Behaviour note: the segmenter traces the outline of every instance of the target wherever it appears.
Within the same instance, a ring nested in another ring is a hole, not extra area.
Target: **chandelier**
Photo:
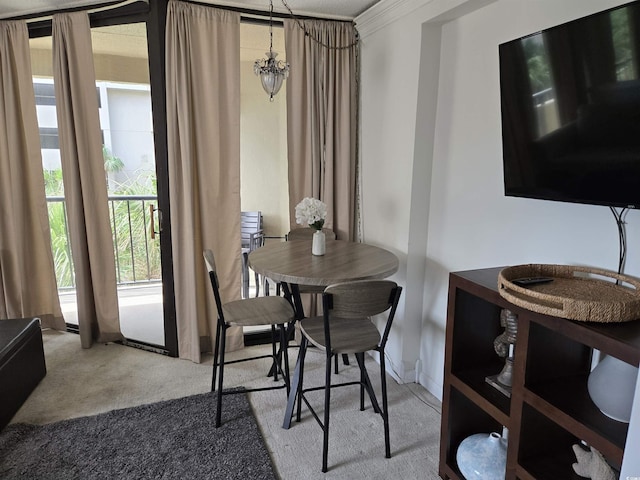
[[[263,89],[269,95],[270,101],[273,101],[273,97],[277,94],[281,87],[284,80],[288,77],[289,71],[289,64],[276,59],[278,53],[273,51],[273,27],[272,23],[273,7],[273,2],[270,0],[269,28],[270,40],[269,52],[266,53],[267,58],[257,59],[254,64],[254,71],[260,78]]]

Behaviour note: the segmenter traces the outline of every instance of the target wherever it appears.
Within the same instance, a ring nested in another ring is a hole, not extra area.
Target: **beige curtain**
[[[89,21],[86,11],[53,15],[52,29],[54,78],[60,147],[66,203],[69,221],[69,231],[77,290],[78,319],[82,348],[89,348],[94,340],[102,343],[124,339],[120,331],[116,283],[115,262],[109,218],[107,191],[102,152],[102,144]]]
[[[239,41],[240,17],[238,13],[171,0],[168,7],[166,40],[167,98],[167,118],[172,240],[179,356],[197,362],[201,362],[201,352],[210,351],[217,318],[215,305],[202,254],[204,248],[212,249],[216,258],[223,302],[239,299],[241,280],[240,201],[240,46]],[[227,344],[227,350],[243,347],[242,329],[230,329]]]
[[[305,197],[310,196],[320,199],[328,205],[328,213],[325,226],[335,231],[339,240],[354,240],[356,216],[357,102],[357,44],[349,48],[339,49],[354,44],[356,37],[355,27],[351,23],[314,20],[297,21],[287,18],[284,22],[285,30],[285,44],[287,61],[291,66],[287,86],[287,105],[290,223],[292,228],[296,226],[294,210],[297,203]]]
[[[28,31],[25,23],[20,21],[0,22],[0,318],[41,317],[42,325],[64,330],[65,326],[59,303],[52,253],[37,120],[31,70]]]

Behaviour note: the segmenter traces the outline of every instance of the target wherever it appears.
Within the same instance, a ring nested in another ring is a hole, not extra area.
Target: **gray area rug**
[[[215,408],[215,394],[208,393],[125,409],[44,425],[10,424],[0,434],[0,479],[11,479],[225,479],[232,478],[255,479],[276,479],[270,457],[245,394],[227,395],[223,401],[223,423],[219,429],[214,428]]]

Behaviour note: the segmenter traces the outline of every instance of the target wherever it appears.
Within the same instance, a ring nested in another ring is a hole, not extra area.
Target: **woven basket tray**
[[[540,313],[578,321],[601,322],[605,323],[622,322],[640,319],[640,280],[605,270],[577,266],[530,264],[503,268],[498,277],[498,289],[501,296],[510,302],[523,308]],[[513,280],[530,277],[553,277],[552,282],[524,287],[514,284]],[[621,285],[616,285],[615,280],[620,280]],[[594,275],[603,278],[593,278]]]

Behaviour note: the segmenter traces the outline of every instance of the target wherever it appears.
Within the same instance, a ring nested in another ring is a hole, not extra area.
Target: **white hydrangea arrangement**
[[[327,213],[327,205],[321,201],[317,199],[309,197],[305,197],[301,202],[297,204],[295,208],[296,222],[298,224],[307,224],[312,228],[316,230],[321,230],[323,227]]]

